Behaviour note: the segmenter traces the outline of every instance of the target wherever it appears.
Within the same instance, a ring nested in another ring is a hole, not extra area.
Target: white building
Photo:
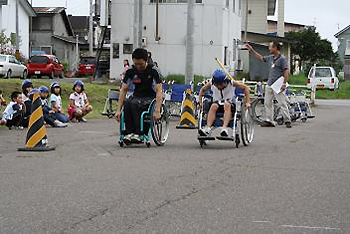
[[[36,15],[30,3],[26,0],[19,0],[19,7],[18,11],[19,15],[18,19],[19,21],[19,25],[20,47],[20,52],[27,58],[29,57],[30,53],[30,18]],[[16,0],[8,0],[6,5],[0,6],[0,30],[5,30],[5,34],[9,37],[16,32]]]
[[[195,10],[194,59],[194,73],[197,75],[210,76],[214,70],[218,68],[215,57],[219,58],[232,70],[236,69],[238,62],[238,41],[241,40],[242,18],[242,0],[196,0]],[[160,40],[156,42],[156,7],[155,0],[143,0],[143,37],[145,41],[144,47],[151,52],[153,60],[158,62],[163,75],[176,74],[185,74],[187,19],[187,0],[160,0],[159,9],[159,34]],[[123,69],[122,63],[125,58],[131,60],[131,54],[135,46],[137,35],[134,35],[134,28],[137,24],[134,19],[134,1],[128,0],[112,0],[111,65],[111,78],[117,78]]]

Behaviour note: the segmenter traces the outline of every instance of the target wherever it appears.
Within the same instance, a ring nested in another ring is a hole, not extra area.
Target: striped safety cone
[[[194,115],[194,109],[192,104],[191,91],[189,89],[185,91],[185,98],[182,105],[182,111],[180,123],[176,128],[179,129],[196,129],[195,121],[196,122]]]
[[[32,151],[36,152],[41,151],[51,151],[56,149],[53,147],[49,147],[48,145],[47,132],[44,122],[42,106],[42,104],[39,92],[35,90],[33,95],[32,108],[32,113],[30,117],[29,124],[29,128],[26,139],[26,143],[24,148],[19,148],[18,151]]]

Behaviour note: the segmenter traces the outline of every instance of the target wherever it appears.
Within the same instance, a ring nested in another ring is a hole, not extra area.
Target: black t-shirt
[[[122,83],[129,84],[131,83],[135,86],[133,96],[138,97],[149,97],[153,98],[156,97],[156,93],[154,89],[155,84],[159,84],[162,82],[160,73],[151,65],[148,65],[146,69],[143,71],[139,71],[133,66],[128,70],[126,71],[125,76]]]

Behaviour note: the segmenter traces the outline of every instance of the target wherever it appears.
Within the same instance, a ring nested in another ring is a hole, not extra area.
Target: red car
[[[38,76],[36,77],[40,78],[43,76],[47,76],[51,79],[53,79],[56,77],[63,78],[64,76],[64,67],[59,61],[56,56],[52,55],[35,55],[30,58],[28,65],[27,63],[28,75],[28,79],[32,76]]]
[[[94,75],[96,66],[95,65],[95,57],[82,57],[79,66],[79,73],[78,71],[79,76],[92,76]]]

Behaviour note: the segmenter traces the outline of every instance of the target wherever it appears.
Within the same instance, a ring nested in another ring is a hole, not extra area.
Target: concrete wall
[[[249,9],[251,12],[248,17],[248,32],[251,32],[262,33],[266,34],[268,29],[267,22],[268,5],[268,1],[266,0],[249,0]],[[246,8],[246,1],[243,1],[243,5],[242,12],[243,17],[242,30],[245,31],[245,24],[246,12],[245,14]]]
[[[19,34],[21,42],[20,43],[20,51],[27,59],[29,56],[29,35],[30,23],[30,19],[29,15],[25,12],[24,8],[19,4]],[[0,28],[5,30],[5,34],[9,37],[10,37],[11,33],[16,33],[16,1],[14,0],[8,0],[8,5],[6,5],[2,6],[2,13],[1,26]]]
[[[339,43],[338,50],[338,54],[340,59],[344,64],[345,58],[346,53],[347,51],[349,54],[350,56],[350,48],[348,48],[348,51],[345,50],[347,50],[347,41],[349,41],[350,41],[350,35],[350,30],[348,30],[340,35],[338,39]],[[349,42],[349,46],[350,44],[350,42]]]
[[[53,25],[54,35],[62,36],[67,37],[69,36],[64,22],[62,17],[61,14],[55,14],[53,18]]]
[[[232,0],[231,0],[229,9],[225,8],[226,0],[203,0],[203,4],[196,4],[195,9],[195,27],[194,40],[195,44],[194,63],[194,68],[195,74],[208,76],[218,67],[214,59],[217,57],[224,61],[224,49],[227,45],[227,64],[233,68],[235,63],[232,55],[239,53],[233,53],[233,39],[241,39],[241,18],[238,14],[233,12]],[[159,9],[159,32],[161,39],[158,43],[155,40],[155,9],[155,4],[150,4],[148,0],[144,0],[144,9],[143,26],[144,24],[143,36],[147,41],[146,49],[152,52],[154,61],[157,61],[164,75],[173,74],[185,74],[185,51],[187,12],[187,4],[172,3],[160,4]],[[120,50],[120,59],[113,58],[113,45],[111,48],[111,78],[117,78],[122,71],[122,62],[125,58],[131,60],[131,54],[123,54],[123,44],[133,44],[134,39],[133,30],[134,25],[133,14],[133,1],[121,0],[112,0],[112,31],[111,39],[112,43],[118,43]],[[235,1],[237,5],[235,9],[238,9],[238,1]]]

